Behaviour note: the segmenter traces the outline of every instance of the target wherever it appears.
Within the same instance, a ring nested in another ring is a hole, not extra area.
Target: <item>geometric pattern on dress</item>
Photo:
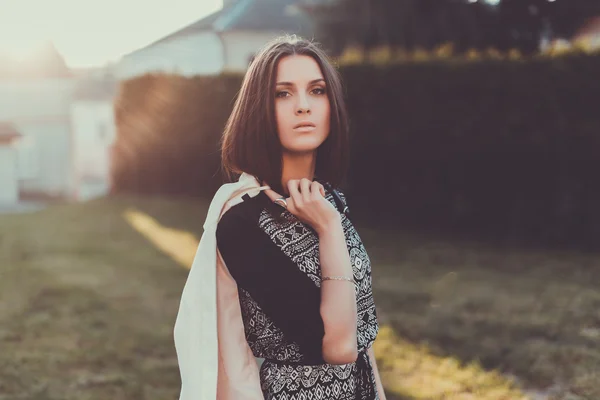
[[[302,360],[303,356],[297,343],[287,340],[284,334],[264,312],[258,304],[247,291],[242,288],[238,288],[242,317],[244,322],[245,336],[248,343],[255,357],[272,359],[281,361],[285,360],[287,361],[298,362]]]
[[[240,289],[240,301],[246,334],[246,338],[255,357],[268,359],[262,363],[260,371],[261,387],[266,400],[353,400],[357,398],[357,389],[362,378],[356,363],[341,365],[326,364],[309,366],[286,364],[286,362],[296,362],[302,359],[298,345],[287,341],[284,335],[264,313],[248,292]],[[287,211],[283,210],[283,218],[276,219],[266,208],[260,212],[258,225],[280,249],[285,254],[319,287],[321,275],[319,253],[319,241],[315,231]],[[365,248],[355,228],[346,215],[341,214],[342,224],[357,286],[355,291],[357,303],[357,347],[360,352],[373,344],[379,330],[372,290],[371,263]],[[335,207],[333,197],[327,190],[326,197]],[[346,205],[346,197],[338,190],[342,200]],[[277,364],[269,360],[278,360]]]
[[[261,388],[265,396],[265,400],[303,400],[307,399],[318,400],[355,400],[357,391],[356,387],[358,372],[355,364],[307,366],[297,365],[287,365],[272,363],[267,360],[262,365],[260,371]]]
[[[283,218],[277,220],[264,208],[259,217],[259,226],[281,250],[285,254],[319,287],[321,275],[319,253],[319,240],[314,230],[303,223],[288,211],[283,211]],[[341,221],[352,266],[354,278],[357,283],[355,290],[357,302],[357,339],[359,351],[370,346],[376,338],[379,329],[377,321],[376,310],[372,292],[371,264],[370,259],[357,231],[346,214],[341,214]],[[335,206],[335,202],[331,193],[327,190],[325,198]],[[345,196],[341,191],[337,190],[345,206],[346,200]]]
[[[284,213],[284,217],[277,221],[268,210],[263,209],[259,217],[259,226],[281,250],[285,254],[312,280],[315,285],[320,286],[319,244],[313,229],[300,222],[293,214],[286,211]]]

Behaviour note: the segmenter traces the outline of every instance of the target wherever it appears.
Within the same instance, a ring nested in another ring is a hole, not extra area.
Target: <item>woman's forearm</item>
[[[325,328],[325,335],[323,341],[323,352],[326,362],[333,364],[346,364],[355,361],[357,357],[357,315],[355,286],[352,282],[341,280],[329,280],[321,282],[321,305],[320,310]],[[349,254],[346,245],[346,238],[339,220],[319,232],[319,244],[321,272],[322,276],[338,276],[353,277],[353,273]]]

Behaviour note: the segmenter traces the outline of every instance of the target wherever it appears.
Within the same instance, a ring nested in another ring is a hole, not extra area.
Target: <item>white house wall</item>
[[[71,160],[70,125],[69,117],[63,119],[30,121],[14,124],[23,136],[23,143],[32,145],[27,150],[30,162],[35,163],[29,167],[35,174],[20,180],[20,187],[23,192],[42,193],[54,196],[69,196],[72,188],[71,182],[70,165]]]
[[[123,57],[117,66],[115,72],[118,79],[125,80],[153,72],[159,72],[176,73],[184,76],[205,75],[215,75],[221,72],[224,64],[223,47],[219,36],[213,32],[209,31],[172,39],[137,51]]]
[[[111,101],[78,100],[71,107],[73,142],[73,162],[74,196],[81,201],[107,194],[110,185],[109,180],[110,176],[110,152],[116,136],[113,106]]]
[[[70,159],[70,122],[69,109],[75,87],[75,81],[71,79],[44,79],[42,80],[0,82],[0,120],[11,122],[23,137],[17,149],[20,183],[20,188],[24,191],[60,196],[69,194],[71,187],[69,167]]]
[[[63,78],[59,79],[54,79],[11,81],[0,81],[0,120],[9,121],[36,118],[50,118],[63,117],[67,115],[70,103],[72,99],[75,83],[74,79]]]
[[[283,34],[283,32],[257,32],[231,31],[222,34],[222,38],[225,45],[225,65],[224,70],[228,72],[237,72],[241,73],[245,72],[251,59],[259,49],[263,47],[270,40]]]
[[[13,146],[5,144],[0,144],[0,206],[16,204],[18,200],[19,196],[18,192],[17,165],[16,150]]]

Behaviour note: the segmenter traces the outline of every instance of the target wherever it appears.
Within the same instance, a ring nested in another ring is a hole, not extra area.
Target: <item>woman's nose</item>
[[[297,114],[310,113],[310,106],[309,106],[307,98],[305,96],[301,96],[299,100],[298,104],[296,108],[296,112]]]

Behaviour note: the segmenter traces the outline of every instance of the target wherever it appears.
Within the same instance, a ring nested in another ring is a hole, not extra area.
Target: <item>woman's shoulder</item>
[[[243,196],[243,200],[229,208],[220,218],[217,225],[217,239],[238,238],[242,234],[246,234],[251,231],[257,229],[259,216],[262,206],[262,200],[260,194],[254,197]]]

